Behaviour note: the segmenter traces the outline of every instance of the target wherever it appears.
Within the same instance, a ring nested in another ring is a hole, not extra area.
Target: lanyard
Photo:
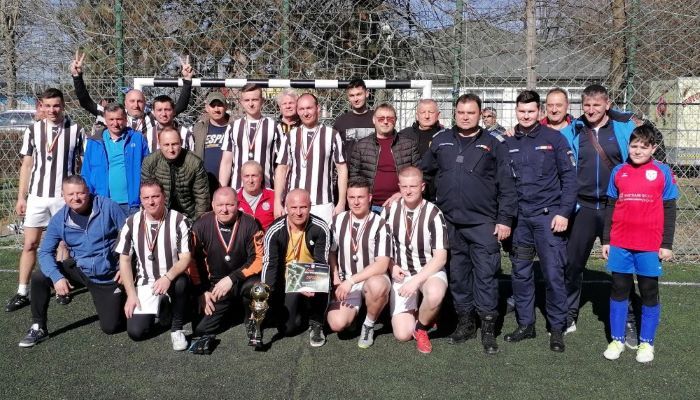
[[[226,261],[230,261],[230,256],[229,254],[232,248],[239,225],[240,218],[237,218],[232,231],[228,244],[224,241],[220,226],[218,220],[216,222],[217,232],[220,242],[222,246],[225,250],[225,257],[224,257]]]
[[[158,237],[160,229],[164,222],[167,213],[164,213],[163,217],[159,221],[156,230],[155,235],[151,238],[151,230],[149,225],[147,230],[146,218],[146,214],[144,212],[141,222],[144,232],[145,239],[150,253],[148,257],[149,260],[153,261],[155,257],[153,253]]]
[[[263,119],[259,120],[256,125],[252,139],[250,137],[250,123],[246,117],[245,119],[245,130],[244,135],[248,144],[248,148],[249,152],[248,153],[249,159],[253,159],[254,155],[255,145],[256,139],[263,123]]]
[[[303,127],[297,128],[299,132],[298,138],[302,145],[302,150],[301,148],[302,155],[301,153],[302,159],[304,165],[308,159],[310,153],[316,138],[321,128],[320,124],[319,126],[314,129],[314,133],[309,144],[304,144],[306,135],[303,135],[304,131]]]
[[[287,227],[290,241],[292,245],[292,252],[294,256],[293,263],[296,263],[299,259],[301,251],[301,243],[303,242],[304,234],[306,230],[306,223],[302,229],[298,239],[297,238],[296,244],[293,240],[293,237],[290,225],[288,220]],[[307,223],[308,225],[308,220]]]
[[[425,206],[425,202],[424,200],[418,208],[418,212],[414,214],[412,219],[410,232],[409,233],[408,225],[409,221],[408,217],[407,208],[404,201],[402,209],[402,214],[406,228],[406,245],[409,250],[412,250],[412,238],[416,230],[417,225],[418,225],[421,214]]]
[[[370,214],[367,215],[359,230],[356,230],[356,235],[353,235],[352,232],[354,228],[353,221],[353,217],[351,213],[350,214],[349,229],[350,233],[351,245],[353,252],[353,260],[357,262],[357,254],[359,247],[359,242],[358,238],[361,239],[369,221],[371,216]]]
[[[63,135],[65,128],[65,121],[62,121],[60,125],[56,125],[52,128],[53,138],[50,144],[48,137],[45,138],[47,159],[51,161],[53,153],[57,144],[59,138]],[[48,132],[45,133],[48,135]],[[45,127],[48,128],[48,126]]]

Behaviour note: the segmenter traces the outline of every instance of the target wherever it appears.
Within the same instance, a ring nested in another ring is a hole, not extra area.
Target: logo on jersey
[[[487,152],[490,152],[491,150],[491,148],[490,147],[486,145],[483,145],[479,144],[481,145],[476,145],[476,148],[478,148],[482,149]]]
[[[647,170],[646,172],[645,170],[645,175],[646,179],[650,181],[654,181],[657,177],[658,176],[658,172],[655,170]]]
[[[553,150],[553,146],[551,145],[542,145],[544,146],[539,146],[535,147],[535,150],[545,150],[549,151]]]
[[[270,210],[270,206],[269,202],[265,201],[267,202],[262,203],[262,205],[261,206],[264,211],[268,211]]]

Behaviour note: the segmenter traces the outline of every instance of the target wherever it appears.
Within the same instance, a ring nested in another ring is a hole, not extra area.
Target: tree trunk
[[[611,49],[610,81],[609,86],[611,98],[614,103],[619,103],[623,102],[623,92],[625,76],[626,75],[625,64],[626,55],[625,50],[625,37],[627,32],[625,28],[626,23],[625,6],[625,0],[611,0],[612,22],[614,35],[613,38],[613,45]]]
[[[527,82],[527,90],[535,90],[537,85],[536,64],[536,49],[537,39],[535,10],[536,2],[535,0],[526,0],[525,14],[526,36],[526,44],[525,42],[526,54]]]
[[[7,109],[16,108],[17,104],[17,50],[18,32],[17,21],[19,14],[19,0],[0,0],[0,37],[4,64],[3,68],[5,72],[3,78],[5,82],[6,86],[5,92],[7,97]]]

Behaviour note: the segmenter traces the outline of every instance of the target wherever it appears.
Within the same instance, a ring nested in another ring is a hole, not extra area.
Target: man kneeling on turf
[[[123,325],[123,294],[118,285],[120,275],[117,268],[118,260],[113,249],[125,220],[124,213],[118,204],[105,197],[91,195],[84,179],[78,175],[71,175],[63,180],[62,189],[65,205],[51,219],[38,253],[40,270],[35,270],[31,279],[31,307],[33,323],[24,339],[19,342],[19,347],[30,347],[48,338],[47,316],[51,287],[55,289],[57,295],[66,296],[75,285],[86,286],[92,297],[102,331],[108,334],[116,333]],[[65,242],[71,258],[60,263],[56,262],[56,251],[61,241]]]
[[[444,266],[447,260],[448,238],[445,220],[441,211],[433,204],[423,199],[422,195],[425,185],[421,171],[414,167],[406,167],[399,171],[399,187],[402,199],[385,209],[383,214],[394,240],[396,252],[392,269],[391,311],[393,332],[398,341],[409,341],[412,337],[416,339],[417,349],[422,353],[430,353],[432,349],[428,332],[438,313],[447,289],[447,278]],[[419,307],[419,297],[422,293],[422,300]]]
[[[352,179],[348,186],[347,198],[350,209],[335,216],[332,223],[333,243],[329,263],[333,272],[333,283],[335,288],[335,300],[331,305],[326,319],[332,331],[339,332],[350,326],[357,315],[363,298],[367,309],[367,314],[363,324],[358,344],[359,348],[369,348],[374,342],[374,323],[389,299],[390,281],[387,271],[391,260],[393,249],[390,233],[384,219],[370,211],[371,198],[370,185],[365,179]]]
[[[190,223],[184,215],[174,210],[168,210],[165,206],[165,195],[163,187],[158,181],[148,179],[140,182],[140,199],[143,209],[128,218],[121,231],[116,250],[120,255],[120,271],[127,298],[124,308],[127,319],[127,334],[134,340],[141,340],[149,337],[154,325],[156,315],[160,315],[159,324],[170,323],[173,350],[180,351],[187,349],[187,340],[182,329],[187,305],[189,280],[185,272],[191,259],[190,246]],[[172,321],[163,320],[164,313],[160,306],[172,309]],[[136,258],[136,281],[132,271],[132,253]],[[166,295],[170,304],[161,301]]]

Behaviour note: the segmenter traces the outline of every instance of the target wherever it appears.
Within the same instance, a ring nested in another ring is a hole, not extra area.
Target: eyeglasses
[[[495,118],[495,116],[493,115],[483,114],[483,116],[482,116],[484,119],[489,118]]]
[[[383,116],[380,116],[376,117],[377,121],[381,123],[387,122],[389,123],[393,123],[396,121],[396,117]]]

